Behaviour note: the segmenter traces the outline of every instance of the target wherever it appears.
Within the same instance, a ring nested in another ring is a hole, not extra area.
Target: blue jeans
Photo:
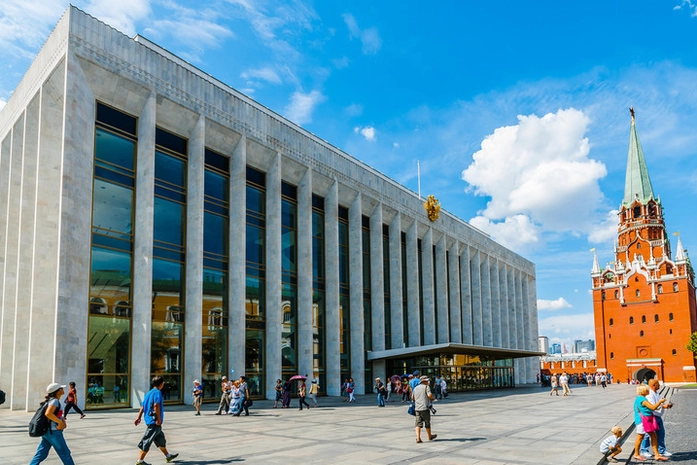
[[[383,396],[382,393],[378,393],[377,396],[378,406],[380,406],[384,407],[385,405],[385,401]]]
[[[71,453],[65,441],[62,430],[49,431],[49,432],[42,436],[41,441],[33,458],[29,465],[37,465],[48,457],[51,447],[55,448],[56,453],[64,465],[76,465],[71,457]]]
[[[666,451],[665,442],[665,430],[663,422],[661,417],[656,416],[656,418],[659,428],[656,432],[658,445],[658,450],[661,455]],[[645,434],[641,444],[641,452],[644,453],[645,452],[652,453],[651,448],[651,442],[649,434]]]

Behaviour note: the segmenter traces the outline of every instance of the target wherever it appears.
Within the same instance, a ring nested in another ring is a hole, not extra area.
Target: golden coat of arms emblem
[[[423,204],[428,216],[429,220],[432,222],[436,221],[439,217],[440,209],[441,208],[440,203],[433,195],[429,195],[425,203]]]

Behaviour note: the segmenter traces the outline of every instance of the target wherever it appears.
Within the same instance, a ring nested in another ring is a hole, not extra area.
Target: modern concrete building
[[[223,374],[246,374],[254,396],[272,398],[276,379],[299,373],[317,377],[325,394],[339,396],[342,379],[353,376],[359,393],[371,391],[372,379],[419,368],[426,373],[443,372],[452,390],[500,387],[534,382],[538,369],[535,266],[448,212],[425,211],[423,199],[394,181],[140,36],[131,38],[73,7],[66,11],[0,115],[0,379],[12,409],[33,409],[49,381],[75,381],[89,407],[137,406],[155,373],[166,377],[166,397],[171,403],[189,400],[192,379],[204,379],[207,399],[216,396],[217,381]]]

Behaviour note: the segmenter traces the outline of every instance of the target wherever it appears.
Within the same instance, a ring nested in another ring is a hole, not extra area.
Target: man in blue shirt
[[[138,445],[140,452],[139,458],[136,462],[136,465],[151,465],[143,461],[153,443],[160,449],[165,456],[167,463],[171,462],[180,454],[171,454],[167,451],[166,444],[166,439],[161,426],[164,420],[164,400],[161,391],[164,385],[164,377],[157,376],[152,379],[152,389],[145,395],[137,417],[134,423],[138,426],[144,413],[147,429]]]

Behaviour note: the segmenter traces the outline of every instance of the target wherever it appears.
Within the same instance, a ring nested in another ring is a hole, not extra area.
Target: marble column
[[[400,348],[405,347],[404,328],[403,321],[404,317],[403,312],[402,250],[401,247],[401,217],[398,211],[393,220],[389,226],[390,262],[390,274],[389,278],[390,286],[391,328],[391,344],[392,348]]]
[[[519,310],[516,300],[515,273],[515,269],[512,265],[507,268],[507,297],[509,313],[508,326],[509,339],[508,342],[508,347],[513,348],[518,348],[517,333],[517,317]]]
[[[325,358],[327,379],[326,384],[327,394],[331,396],[339,396],[341,392],[340,339],[340,322],[339,313],[340,303],[339,280],[338,210],[338,181],[335,180],[328,192],[325,199],[325,245],[326,307],[326,351]]]
[[[537,299],[536,294],[536,278],[534,274],[528,276],[528,307],[527,312],[530,316],[528,346],[528,350],[535,351],[538,347],[537,343],[539,335],[538,319],[537,314],[537,308],[536,303]],[[536,380],[535,374],[539,368],[540,357],[530,357],[528,360],[528,377],[527,384],[534,383]]]
[[[470,255],[471,290],[472,296],[472,320],[473,336],[472,341],[474,345],[483,345],[484,338],[483,335],[483,322],[482,287],[481,264],[481,254],[476,248],[470,248]]]
[[[382,229],[382,205],[378,204],[370,218],[370,244],[371,300],[371,316],[372,320],[371,324],[372,346],[372,351],[381,351],[385,349],[385,318],[384,295],[383,248]]]
[[[182,381],[183,385],[188,386],[195,379],[201,379],[202,373],[202,311],[203,289],[203,241],[204,219],[205,145],[205,116],[200,116],[189,138],[188,144],[186,226],[186,274],[185,299],[186,305],[184,346],[186,350],[184,356],[184,371]],[[188,404],[194,400],[190,389],[183,389],[184,402]]]
[[[460,267],[460,260],[459,243],[455,240],[449,250],[448,256],[449,280],[449,284],[448,288],[449,292],[450,342],[457,343],[463,343],[462,332],[461,290]]]
[[[471,277],[470,252],[470,247],[462,243],[461,252],[459,256],[460,279],[460,283],[462,330],[462,344],[473,344],[473,330],[472,307]]]
[[[351,320],[349,329],[350,335],[350,370],[356,384],[356,393],[363,393],[371,386],[365,386],[365,344],[364,340],[365,326],[371,323],[364,320],[363,290],[363,268],[362,263],[363,259],[362,240],[362,196],[359,191],[349,209],[349,278],[350,288],[349,299]]]
[[[154,228],[155,143],[156,125],[156,93],[153,91],[148,98],[138,119],[138,135],[136,177],[135,213],[134,236],[133,273],[136,278],[132,281],[133,303],[131,350],[131,407],[139,407],[146,392],[150,390],[150,364],[153,292],[152,287],[152,267]]]
[[[444,233],[437,242],[436,246],[435,269],[435,280],[436,284],[434,289],[435,299],[437,303],[437,316],[436,314],[437,328],[436,341],[439,343],[445,343],[450,342],[450,329],[448,297],[449,289],[448,272],[446,254],[446,237]]]
[[[434,282],[433,237],[433,229],[429,227],[422,241],[422,264],[423,316],[423,330],[424,334],[423,341],[423,345],[432,345],[436,343],[436,333],[435,335],[436,326]]]
[[[499,283],[499,262],[495,257],[491,257],[489,262],[490,280],[491,306],[492,347],[501,347],[501,307]]]
[[[282,243],[282,234],[281,169],[281,154],[277,153],[272,159],[267,171],[266,180],[266,293],[265,318],[266,322],[265,360],[266,364],[265,375],[266,394],[269,399],[274,391],[276,379],[281,378],[282,372],[282,350],[281,346],[282,330],[282,272],[281,265]]]
[[[418,256],[418,225],[415,219],[407,231],[406,239],[407,263],[408,303],[408,347],[415,347],[421,345],[422,330],[420,320],[420,301],[419,278],[420,274]]]
[[[298,340],[297,345],[298,367],[299,372],[303,374],[308,373],[311,378],[315,376],[313,365],[313,313],[312,234],[312,169],[307,169],[298,186],[297,191],[297,246],[298,250],[297,275],[298,303],[297,326]]]
[[[483,345],[490,347],[493,345],[492,325],[492,308],[490,266],[490,258],[488,255],[484,254],[480,264],[481,280],[481,293],[482,297],[481,301],[482,307],[482,323]]]
[[[229,186],[230,200],[229,255],[229,267],[228,282],[229,294],[228,341],[228,362],[227,371],[235,369],[234,375],[245,373],[246,361],[246,222],[247,207],[246,159],[247,137],[243,134],[234,147],[230,161],[230,181]],[[275,398],[275,391],[265,393],[268,398]]]
[[[513,314],[509,302],[507,278],[508,276],[508,265],[503,262],[499,262],[499,280],[501,327],[501,347],[505,347],[507,348],[511,347],[510,342],[510,319]]]

